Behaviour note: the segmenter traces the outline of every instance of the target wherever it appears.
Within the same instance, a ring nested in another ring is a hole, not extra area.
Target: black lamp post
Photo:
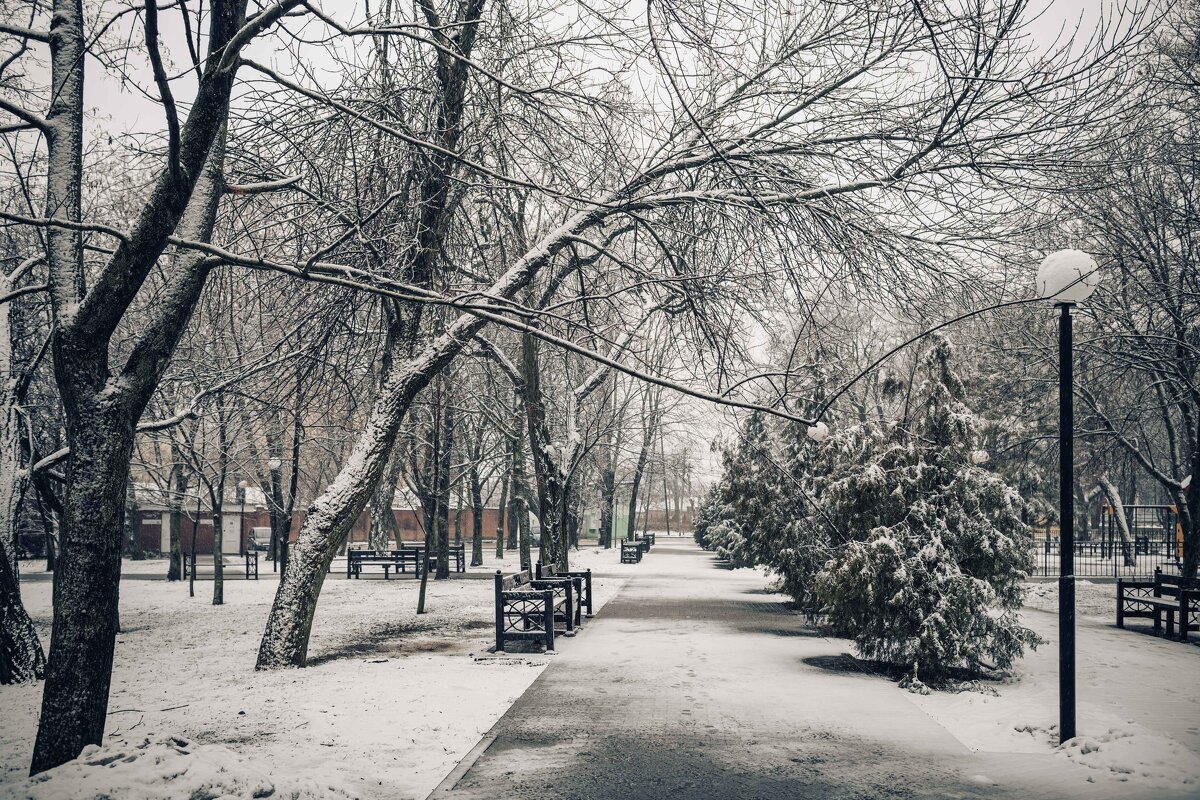
[[[1099,281],[1096,262],[1088,254],[1075,250],[1064,250],[1047,255],[1038,272],[1038,292],[1040,297],[1052,299],[1059,310],[1059,364],[1060,528],[1059,625],[1059,744],[1076,736],[1074,523],[1073,466],[1073,347],[1072,308],[1092,294]]]

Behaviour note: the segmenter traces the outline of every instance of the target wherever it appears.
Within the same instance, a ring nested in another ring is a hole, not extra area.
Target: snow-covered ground
[[[152,579],[166,573],[166,561],[126,562],[121,589],[121,621],[104,746],[35,779],[26,779],[41,691],[40,685],[0,688],[0,798],[87,798],[264,797],[334,797],[423,798],[524,691],[553,656],[532,655],[497,658],[488,654],[494,617],[493,582],[480,572],[513,571],[513,558],[498,563],[488,551],[485,566],[448,581],[429,581],[428,614],[415,615],[418,582],[411,578],[346,580],[335,572],[325,584],[314,625],[308,669],[256,674],[252,666],[277,581],[226,581],[224,606],[211,606],[211,581],[197,581],[197,596],[189,599],[187,584]],[[597,604],[608,601],[635,567],[619,564],[619,551],[586,549],[574,554],[572,568],[601,570],[595,581]],[[26,603],[48,644],[52,584],[30,571],[21,588]]]
[[[493,614],[491,572],[498,568],[489,551],[486,565],[467,577],[429,584],[429,614],[415,616],[417,582],[410,578],[346,580],[336,571],[326,583],[314,627],[309,669],[255,674],[253,660],[276,584],[265,571],[262,582],[228,581],[225,607],[210,606],[211,581],[197,582],[197,598],[188,598],[187,585],[164,583],[165,561],[126,564],[121,601],[123,632],[119,638],[105,745],[38,779],[26,779],[41,687],[0,687],[0,798],[213,798],[424,797],[493,725],[554,656],[488,654]],[[1070,797],[1200,796],[1200,703],[1195,688],[1200,669],[1200,648],[1112,627],[1115,585],[1081,581],[1078,588],[1078,738],[1057,748],[1056,584],[1031,583],[1024,618],[1048,643],[1020,661],[1016,677],[1001,683],[985,683],[959,693],[910,694],[881,679],[875,705],[895,710],[897,730],[912,731],[926,715],[987,763],[989,780],[1028,786],[1033,769],[1037,784]],[[597,599],[602,604],[645,565],[619,565],[617,551],[583,550],[573,559],[576,567],[597,569]],[[51,583],[30,570],[22,591],[43,635],[48,634]],[[844,717],[836,676],[823,669],[807,671],[820,684],[804,691]],[[791,653],[807,638],[765,636]],[[766,586],[770,580],[758,571],[738,571]],[[850,642],[834,640],[830,652],[851,651]],[[565,640],[563,654],[588,639]],[[640,591],[655,591],[656,581],[642,582]],[[850,680],[851,690],[861,694],[865,685]]]
[[[1080,581],[1077,586],[1077,737],[1057,748],[1058,676],[1057,586],[1055,582],[1030,584],[1023,621],[1047,640],[1037,651],[1025,654],[1012,678],[998,684],[983,684],[975,691],[913,695],[913,701],[972,751],[995,754],[1052,753],[1057,760],[1091,768],[1088,781],[1127,783],[1130,789],[1153,796],[1157,790],[1192,792],[1200,798],[1200,698],[1196,690],[1200,669],[1200,647],[1151,636],[1141,631],[1115,629],[1115,585]]]

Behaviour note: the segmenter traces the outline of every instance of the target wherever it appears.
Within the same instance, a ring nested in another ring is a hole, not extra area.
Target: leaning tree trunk
[[[464,313],[417,355],[391,368],[346,464],[323,493],[311,504],[277,591],[260,646],[256,669],[269,669],[304,666],[313,617],[328,566],[373,491],[386,464],[403,418],[416,395],[486,326],[486,320]],[[494,298],[513,298],[568,242],[604,219],[610,212],[599,206],[578,212],[520,258],[487,291]],[[438,256],[437,213],[445,208],[450,164],[444,163],[445,179],[423,205],[427,224],[420,231],[419,257],[434,261]],[[458,36],[458,46],[466,57],[477,26],[467,25]],[[428,282],[429,265],[413,269],[418,283]],[[477,20],[482,3],[469,3],[466,12]],[[457,119],[444,127],[448,132],[457,129]],[[459,62],[462,74],[457,76],[465,82],[466,67]]]
[[[289,549],[288,566],[282,577],[260,646],[256,669],[273,669],[304,666],[313,617],[328,567],[373,492],[387,464],[403,417],[413,400],[476,333],[484,323],[464,316],[416,357],[396,364],[388,373],[366,423],[346,462],[327,489],[310,505],[294,544]]]
[[[0,302],[0,554],[7,558],[14,578],[19,575],[18,554],[18,521],[21,502],[28,485],[29,471],[22,466],[22,430],[18,408],[21,402],[19,386],[18,365],[14,345],[10,302]],[[10,286],[4,275],[0,275],[0,295]]]
[[[44,677],[46,661],[40,640],[32,622],[21,601],[17,576],[11,569],[8,558],[4,557],[0,559],[0,684],[11,684],[33,681]]]
[[[1136,563],[1132,538],[1125,509],[1121,495],[1117,487],[1109,478],[1107,474],[1102,474],[1097,480],[1109,500],[1115,524],[1121,540],[1124,567],[1134,567]]]
[[[21,683],[44,677],[45,658],[40,641],[19,594],[18,523],[22,499],[28,486],[28,471],[22,468],[21,428],[17,408],[20,401],[11,316],[11,302],[0,303],[0,684]],[[8,282],[0,275],[0,291],[8,287]],[[48,555],[52,557],[52,545],[48,542]]]

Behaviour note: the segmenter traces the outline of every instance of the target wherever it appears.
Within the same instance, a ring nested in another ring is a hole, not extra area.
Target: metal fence
[[[1177,570],[1181,567],[1182,549],[1182,533],[1178,526],[1174,507],[1167,505],[1127,506],[1125,510],[1130,540],[1123,539],[1115,517],[1110,511],[1103,514],[1101,526],[1089,529],[1088,538],[1075,541],[1074,574],[1079,577],[1146,578],[1153,575],[1155,569]],[[1060,561],[1060,543],[1057,537],[1049,536],[1035,540],[1035,566],[1032,574],[1036,576],[1058,576]]]

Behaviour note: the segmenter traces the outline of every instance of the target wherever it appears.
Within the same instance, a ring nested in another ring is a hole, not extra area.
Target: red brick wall
[[[186,513],[180,516],[181,546],[185,552],[191,552],[193,529],[196,531],[196,553],[205,555],[213,553],[213,526],[211,516],[206,512],[197,527]],[[158,552],[161,546],[162,528],[159,523],[165,512],[141,510],[139,514],[139,538],[143,551]],[[409,541],[423,540],[424,534],[420,513],[406,509],[394,509],[394,514],[403,539]],[[265,509],[247,509],[243,522],[243,541],[248,541],[252,527],[270,527],[270,515]],[[370,515],[364,511],[356,521],[350,535],[351,543],[365,543],[369,541]],[[497,524],[497,509],[486,507],[483,511],[484,537],[494,538]],[[472,512],[464,509],[462,517],[461,534],[467,540],[472,534]],[[295,541],[304,517],[303,512],[294,512],[292,522],[290,540]],[[456,512],[450,511],[450,529],[453,533]],[[236,508],[226,511],[236,517],[240,514],[240,509]]]

